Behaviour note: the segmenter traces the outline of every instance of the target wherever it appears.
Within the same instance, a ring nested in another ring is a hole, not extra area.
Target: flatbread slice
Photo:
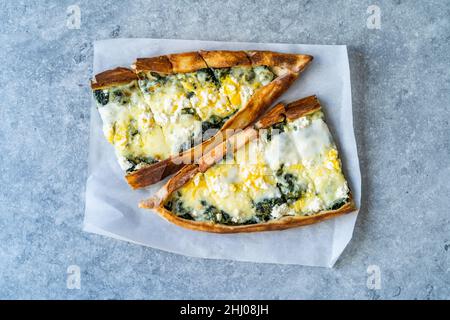
[[[157,182],[181,168],[184,164],[191,163],[214,146],[221,142],[218,132],[230,129],[244,128],[251,123],[288,88],[312,59],[310,55],[290,54],[262,51],[200,51],[137,59],[133,67],[139,79],[138,84],[145,102],[150,108],[155,123],[160,126],[164,137],[168,154],[167,158],[157,158],[154,163],[148,161],[138,165],[126,175],[127,182],[134,188],[142,188]]]
[[[216,146],[200,158],[197,164],[187,165],[168,181],[166,185],[151,198],[140,203],[140,207],[154,209],[164,218],[180,226],[195,230],[220,233],[229,233],[280,230],[315,223],[356,210],[352,195],[342,170],[337,148],[325,122],[324,115],[318,100],[314,95],[286,105],[278,104],[261,118],[257,123],[242,130]]]
[[[155,163],[170,156],[170,151],[166,142],[162,127],[155,121],[151,108],[147,105],[139,88],[137,75],[133,70],[122,67],[106,71],[96,75],[94,80],[91,85],[97,105],[103,124],[103,131],[106,138],[113,146],[119,163],[122,169],[127,172],[133,172],[145,165]]]

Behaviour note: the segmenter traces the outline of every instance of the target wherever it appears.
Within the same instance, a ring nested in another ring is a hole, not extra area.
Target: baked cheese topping
[[[220,129],[229,118],[247,103],[252,94],[259,88],[266,85],[273,80],[275,76],[266,66],[256,67],[238,67],[218,69],[202,69],[195,72],[166,75],[150,72],[139,75],[140,80],[124,85],[94,91],[102,121],[104,134],[108,141],[113,144],[122,169],[128,172],[136,170],[147,164],[151,164],[177,154],[192,147],[206,139]]]
[[[165,207],[182,218],[199,221],[211,221],[218,223],[231,225],[259,223],[281,218],[285,216],[304,216],[313,215],[325,210],[336,210],[349,200],[349,190],[342,171],[338,153],[321,111],[317,111],[312,114],[300,118],[294,121],[277,124],[266,130],[260,131],[259,138],[250,142],[236,152],[231,160],[226,158],[203,173],[199,173],[185,185],[174,193],[165,203]]]
[[[170,151],[167,145],[166,140],[161,127],[155,121],[151,110],[145,102],[135,80],[129,84],[105,89],[101,89],[94,91],[94,95],[97,101],[98,106],[98,110],[102,119],[104,135],[110,143],[114,145],[116,154],[118,158],[121,168],[126,171],[132,171],[137,169],[144,164],[150,164],[166,158],[170,155]]]

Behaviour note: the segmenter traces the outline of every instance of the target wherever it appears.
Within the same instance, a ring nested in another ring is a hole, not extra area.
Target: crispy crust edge
[[[224,155],[231,146],[234,151],[243,145],[237,145],[232,136],[230,144],[226,140],[199,159],[199,165],[190,165],[186,166],[172,178],[168,182],[156,195],[149,199],[143,201],[138,205],[142,208],[153,209],[164,218],[170,222],[182,227],[198,231],[217,233],[230,233],[253,232],[281,230],[317,223],[325,220],[355,211],[357,209],[351,192],[349,194],[349,198],[347,202],[337,210],[332,210],[322,211],[317,214],[309,216],[287,216],[280,219],[258,224],[242,225],[235,226],[218,224],[211,222],[203,222],[183,219],[173,214],[163,207],[163,203],[167,200],[171,193],[175,191],[182,186],[199,172],[203,172],[216,163],[221,159],[220,155]],[[270,126],[285,119],[293,120],[302,116],[312,113],[321,109],[320,103],[316,96],[310,96],[285,105],[280,103],[272,109],[252,127],[247,128],[241,133],[248,138],[246,142],[258,136],[252,133],[257,129],[262,129]]]
[[[102,89],[112,87],[119,85],[127,84],[133,81],[138,80],[136,73],[132,70],[127,68],[122,67],[118,67],[118,68],[107,70],[96,75],[95,75],[91,81],[91,89],[94,90]]]
[[[208,67],[213,68],[226,68],[240,66],[258,66],[265,65],[271,67],[277,76],[288,72],[299,73],[313,60],[313,56],[309,55],[301,54],[283,53],[271,51],[260,51],[256,50],[242,51],[220,50],[201,50],[197,51],[171,54],[147,58],[138,58],[132,66],[136,73],[145,72],[156,72],[165,74],[191,72]]]

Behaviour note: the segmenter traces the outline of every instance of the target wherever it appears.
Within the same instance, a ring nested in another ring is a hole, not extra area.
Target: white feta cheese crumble
[[[285,202],[284,204],[278,205],[272,208],[271,215],[274,219],[277,219],[283,216],[288,214],[290,210],[289,209],[288,205]]]
[[[348,183],[345,183],[339,187],[338,188],[336,191],[336,198],[338,199],[342,198],[346,198],[348,196],[348,192],[349,190],[347,184]]]
[[[310,120],[307,118],[309,117],[303,116],[305,117],[301,117],[289,123],[289,127],[294,130],[301,129],[305,128],[310,125]]]
[[[320,198],[316,197],[315,197],[306,205],[305,210],[306,212],[311,213],[309,212],[314,213],[319,212],[323,207],[323,202]]]

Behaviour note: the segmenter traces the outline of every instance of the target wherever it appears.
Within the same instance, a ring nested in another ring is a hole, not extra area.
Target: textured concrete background
[[[449,1],[318,1],[191,1],[131,1],[126,5],[113,1],[0,1],[0,160],[0,298],[151,298],[196,298],[203,299],[226,298],[302,298],[421,299],[450,298],[450,174],[449,113],[450,95],[450,5]],[[329,269],[205,260],[180,256],[82,232],[87,156],[90,95],[88,80],[91,73],[93,41],[113,37],[136,37],[325,44],[348,44],[352,77],[355,127],[363,177],[363,203],[353,239],[334,269]],[[81,267],[81,290],[70,290],[66,288],[67,267],[73,263]],[[66,27],[67,7],[77,3],[81,10],[81,29],[72,31]],[[381,31],[366,28],[367,6],[377,4],[381,10]],[[368,265],[378,265],[381,272],[381,290],[371,290],[366,287]]]

